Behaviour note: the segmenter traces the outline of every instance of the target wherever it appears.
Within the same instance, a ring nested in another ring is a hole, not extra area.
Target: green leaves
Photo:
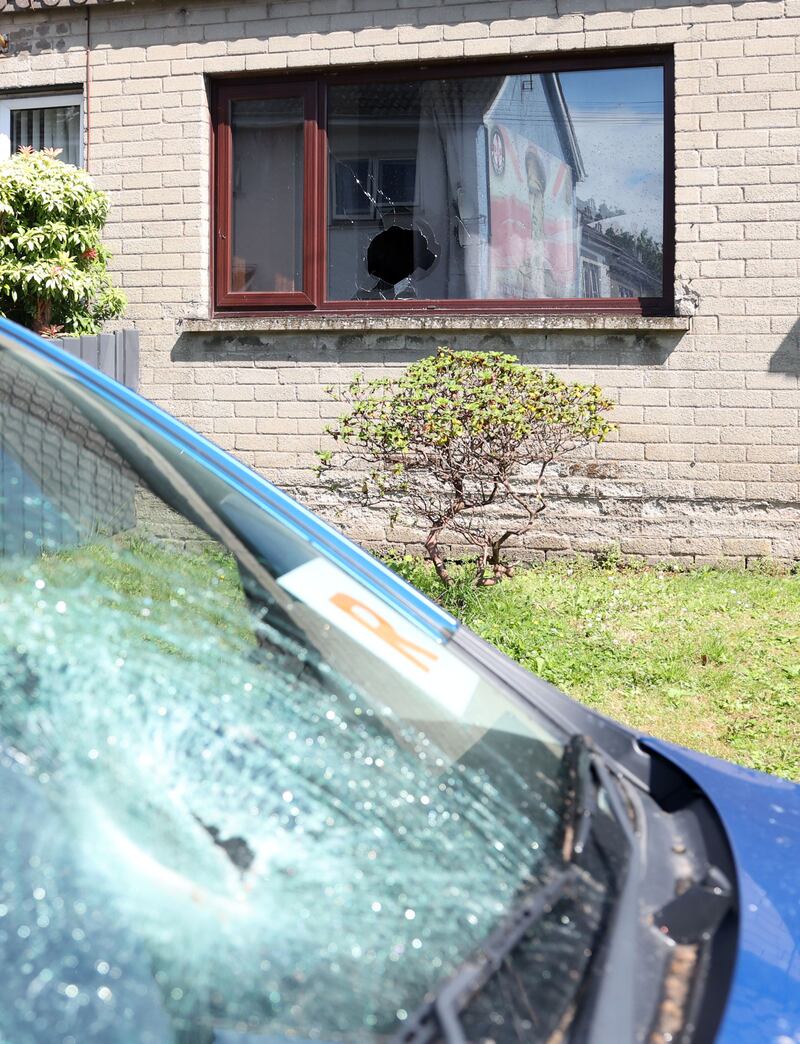
[[[108,212],[107,196],[93,187],[87,172],[61,162],[48,152],[27,150],[0,164],[0,313],[39,331],[59,327],[69,333],[94,333],[103,321],[121,315],[126,303],[123,293],[113,286],[106,270],[109,255],[100,242],[100,234]]]
[[[332,436],[367,447],[373,452],[395,449],[407,450],[428,444],[443,450],[476,437],[486,446],[498,441],[515,443],[523,457],[530,456],[529,440],[542,438],[543,429],[556,428],[576,442],[601,439],[613,428],[602,415],[611,405],[598,387],[566,383],[554,375],[523,366],[512,356],[499,353],[459,352],[441,348],[436,355],[412,364],[399,378],[368,381],[356,378],[348,388],[350,409],[330,430]]]
[[[441,347],[436,354],[414,363],[397,377],[366,380],[358,375],[338,398],[349,408],[326,432],[346,450],[323,461],[324,470],[355,463],[366,469],[367,477],[355,495],[363,503],[387,503],[412,524],[428,523],[426,549],[442,580],[450,582],[438,541],[441,534],[447,533],[478,549],[477,583],[488,585],[509,574],[500,554],[508,539],[525,535],[544,506],[542,486],[549,465],[580,447],[603,439],[612,429],[603,414],[611,405],[598,387],[566,383],[555,375],[521,365],[515,356],[499,353],[461,352]]]

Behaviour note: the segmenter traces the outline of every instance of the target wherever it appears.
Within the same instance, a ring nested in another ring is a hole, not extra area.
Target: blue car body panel
[[[800,1040],[800,787],[788,781],[762,774],[657,740],[645,740],[642,745],[668,758],[697,782],[717,810],[731,845],[736,869],[740,911],[738,947],[734,976],[716,1044],[794,1044]]]
[[[719,1044],[800,1044],[800,787],[784,780],[751,771],[657,740],[642,737],[639,744],[663,756],[694,779],[714,806],[727,833],[735,863],[740,906],[738,949],[734,977],[717,1040]],[[0,343],[12,348],[22,346],[55,364],[63,373],[158,431],[276,518],[301,532],[319,551],[439,640],[446,641],[458,631],[459,623],[343,535],[325,523],[265,479],[150,402],[39,337],[0,318]]]

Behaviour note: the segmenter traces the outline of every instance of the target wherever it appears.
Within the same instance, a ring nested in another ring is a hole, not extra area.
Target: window
[[[81,94],[58,94],[56,95],[0,98],[0,159],[7,158],[17,152],[20,147],[30,146],[36,149],[53,148],[61,150],[60,158],[64,161],[79,166],[83,159],[83,99]]]
[[[671,305],[672,233],[672,187],[665,175],[672,146],[672,81],[669,55],[636,56],[528,62],[512,66],[439,67],[428,69],[330,73],[326,77],[218,83],[214,95],[216,218],[214,232],[216,306],[221,312],[316,309],[327,311],[414,310],[667,311]]]
[[[361,218],[374,222],[380,215],[382,206],[403,207],[414,207],[416,200],[416,155],[394,155],[388,148],[380,157],[338,156],[332,159],[335,174],[330,178],[333,203],[333,217],[335,221],[348,221]]]
[[[586,298],[597,298],[601,297],[601,266],[595,262],[583,259],[583,296]]]

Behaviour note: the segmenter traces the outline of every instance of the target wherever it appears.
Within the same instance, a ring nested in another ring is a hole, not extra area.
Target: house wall
[[[800,558],[800,412],[798,177],[800,86],[800,0],[682,5],[650,0],[501,0],[431,5],[415,0],[275,0],[111,3],[35,11],[37,0],[15,0],[1,15],[10,48],[0,60],[0,90],[86,83],[88,74],[88,167],[112,201],[106,237],[142,344],[141,390],[313,506],[328,506],[310,470],[313,451],[325,443],[321,429],[336,410],[322,388],[359,372],[386,373],[442,345],[507,350],[570,378],[597,381],[615,401],[616,435],[554,480],[554,500],[527,548],[527,556],[597,549],[615,540],[629,553],[691,561]],[[569,330],[547,320],[402,320],[336,323],[314,319],[243,324],[240,330],[187,332],[185,321],[209,316],[209,118],[205,76],[240,71],[269,73],[350,63],[405,62],[673,44],[676,76],[676,307],[691,319],[689,332],[650,329],[644,321],[609,330],[590,322]],[[375,544],[386,539],[385,524],[346,509],[340,516],[356,537]]]

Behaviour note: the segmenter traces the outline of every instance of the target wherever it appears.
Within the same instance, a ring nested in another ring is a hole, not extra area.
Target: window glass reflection
[[[76,166],[80,164],[81,125],[79,105],[72,104],[63,106],[49,106],[12,109],[10,125],[11,153],[16,153],[19,148],[28,146],[38,150],[49,148],[61,150],[59,158],[63,161]]]
[[[269,292],[286,293],[302,290],[303,244],[303,98],[296,97],[237,101],[232,104],[231,123],[232,130],[233,176],[231,287],[233,292]]]
[[[334,86],[329,91],[328,293],[331,300],[418,299],[564,299],[580,297],[652,297],[661,295],[663,240],[663,69],[655,67]]]

